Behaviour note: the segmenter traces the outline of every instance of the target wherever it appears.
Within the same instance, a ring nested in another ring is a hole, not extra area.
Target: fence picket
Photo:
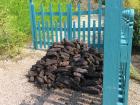
[[[52,25],[51,35],[52,39],[52,43],[54,43],[54,27],[55,27],[53,23]]]
[[[70,4],[68,5],[67,6],[67,23],[68,35],[68,39],[71,40],[72,40],[72,5]]]
[[[125,29],[124,34],[125,32],[124,36],[125,34],[125,38],[127,38],[126,33],[127,35],[127,19],[125,22]]]
[[[68,41],[70,39],[69,36],[69,30],[70,32],[69,28],[70,30],[69,23],[70,21],[69,20],[70,16],[69,18],[69,5],[67,5],[67,27],[68,31],[67,29],[68,33]]]
[[[50,38],[49,31],[49,27],[48,22],[46,22],[46,26],[47,34],[47,38],[48,48],[50,45]]]
[[[54,42],[53,37],[53,14],[52,9],[52,5],[51,3],[49,7],[50,13],[50,22],[51,34],[51,38],[52,42]]]
[[[64,38],[68,39],[67,38],[67,34],[66,29],[66,22],[64,22]]]
[[[102,11],[102,0],[99,0],[99,5],[98,3],[99,7],[98,20],[98,47],[100,50],[101,40],[101,30],[100,26],[101,28],[101,23]]]
[[[76,37],[76,31],[75,20],[73,23],[73,37],[71,38],[75,39]]]
[[[58,25],[56,21],[55,24],[55,30],[56,38],[56,42],[58,42]]]
[[[122,33],[124,36],[124,31],[125,27],[124,29],[125,22],[123,18],[122,20]]]
[[[43,3],[40,8],[41,10],[41,15],[42,27],[42,31],[43,37],[44,43],[43,41],[44,45],[44,48],[46,48],[46,40],[45,29],[44,16],[44,12]]]
[[[96,48],[95,44],[96,40],[96,21],[94,19],[93,24],[93,47]]]
[[[30,6],[31,16],[32,30],[32,35],[33,45],[36,50],[37,48],[37,42],[36,29],[36,14],[34,5],[32,1],[32,0],[30,2]]]
[[[38,21],[38,31],[39,43],[41,49],[42,47],[42,39],[41,32],[40,21]]]
[[[81,32],[80,25],[80,4],[78,4],[78,38],[80,41],[80,30]]]
[[[69,28],[70,32],[69,30],[69,37],[71,41],[72,39],[72,4],[70,4],[69,7],[69,24],[70,30]]]
[[[90,11],[91,7],[90,5],[92,4],[90,4],[91,0],[88,0],[88,47],[90,44],[90,21],[91,9]]]
[[[83,40],[85,43],[85,21],[83,21]]]
[[[61,5],[59,3],[58,7],[59,15],[59,22],[60,34],[60,41],[62,41],[62,14],[61,9]]]

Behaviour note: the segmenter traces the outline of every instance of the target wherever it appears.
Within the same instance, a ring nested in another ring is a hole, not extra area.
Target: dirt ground
[[[0,63],[0,105],[91,105],[89,104],[95,105],[99,105],[101,101],[99,97],[90,95],[88,94],[83,94],[79,92],[76,92],[65,89],[63,90],[47,91],[43,91],[34,86],[32,85],[34,84],[29,83],[27,77],[26,79],[26,75],[31,66],[32,65],[43,56],[45,55],[45,52],[43,51],[36,51],[29,49],[25,49],[22,55],[19,56],[12,60],[1,60]],[[140,105],[140,83],[137,82],[133,80],[130,80],[130,84],[129,105]],[[96,100],[95,104],[91,101]]]
[[[140,72],[140,47],[135,48],[133,49],[132,60],[133,65],[136,67],[139,72]]]

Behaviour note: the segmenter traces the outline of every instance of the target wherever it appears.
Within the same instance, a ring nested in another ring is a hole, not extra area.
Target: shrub
[[[19,53],[20,52],[20,48],[24,46],[27,41],[31,39],[31,31],[30,22],[29,5],[29,0],[0,0],[0,55],[8,55],[13,56]],[[43,3],[45,6],[45,8],[48,12],[49,6],[49,4],[52,3],[53,5],[53,11],[56,11],[58,8],[58,3],[62,3],[61,4],[62,11],[66,11],[66,4],[72,1],[70,0],[33,0],[38,11],[41,3]],[[58,19],[56,18],[55,18],[56,20]]]
[[[19,50],[21,46],[22,47],[24,42],[27,41],[27,35],[19,31],[18,28],[15,27],[14,22],[15,21],[13,21],[15,17],[10,15],[7,15],[7,11],[6,9],[2,9],[4,10],[0,12],[0,55],[4,55],[2,54],[6,55],[13,56],[17,54],[18,52],[19,54]]]

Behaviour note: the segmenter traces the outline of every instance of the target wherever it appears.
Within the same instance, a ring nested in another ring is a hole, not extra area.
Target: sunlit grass
[[[0,58],[2,55],[13,56],[17,55],[20,51],[21,48],[25,45],[26,45],[27,41],[31,40],[31,33],[30,18],[29,1],[31,0],[0,0]],[[53,6],[52,7],[53,11],[58,11],[58,6],[59,2],[61,5],[61,9],[62,11],[66,11],[66,6],[69,2],[70,4],[70,0],[33,0],[36,8],[36,11],[39,10],[40,5],[43,3],[45,11],[49,11],[49,5],[52,3]],[[52,18],[56,21],[58,20],[58,17],[56,17]],[[49,21],[49,18],[46,18],[46,21]],[[65,19],[64,17],[63,20]]]

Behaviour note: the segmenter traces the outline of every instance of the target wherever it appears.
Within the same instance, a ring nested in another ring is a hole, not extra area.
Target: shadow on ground
[[[140,46],[136,46],[133,48],[132,59],[132,63],[137,69],[140,74]]]
[[[43,92],[43,94],[39,95],[30,94],[32,95],[30,96],[36,100],[33,103],[33,104],[26,103],[26,100],[25,100],[19,105],[101,105],[101,98],[98,96],[94,96],[89,94],[73,91],[68,89],[64,89],[60,90],[61,89],[57,89],[55,90],[51,90]]]

